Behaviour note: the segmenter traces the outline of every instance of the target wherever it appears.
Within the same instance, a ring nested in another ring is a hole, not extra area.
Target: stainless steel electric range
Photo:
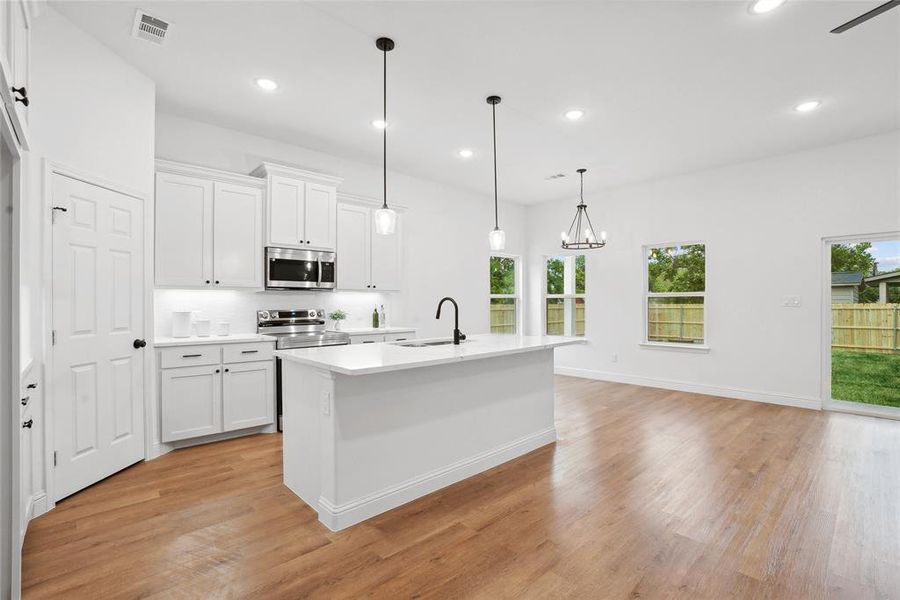
[[[275,310],[262,310],[257,312],[257,333],[276,337],[276,349],[286,349],[346,345],[351,342],[348,333],[326,331],[325,309],[295,309],[287,310],[277,309]],[[278,430],[282,431],[282,418],[281,359],[276,359],[276,389],[278,424]]]

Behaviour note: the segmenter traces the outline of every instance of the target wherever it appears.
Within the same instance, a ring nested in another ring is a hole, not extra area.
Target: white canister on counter
[[[191,334],[191,321],[192,311],[173,311],[172,316],[172,337],[179,338],[189,337]]]
[[[218,322],[216,326],[216,334],[219,336],[228,336],[230,333],[230,322]]]
[[[196,335],[199,337],[210,337],[210,319],[195,319],[194,324],[196,331]]]

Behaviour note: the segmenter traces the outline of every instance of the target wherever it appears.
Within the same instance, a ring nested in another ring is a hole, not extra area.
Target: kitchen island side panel
[[[335,509],[359,507],[369,501],[393,494],[395,501],[429,492],[469,476],[555,440],[553,349],[543,350],[409,370],[360,376],[335,375],[334,430],[334,496],[323,493],[323,498]]]

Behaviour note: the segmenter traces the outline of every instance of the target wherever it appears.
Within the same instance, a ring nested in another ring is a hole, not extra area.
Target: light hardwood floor
[[[250,437],[180,451],[135,466],[61,502],[55,510],[31,522],[25,544],[25,598],[485,598],[853,598],[900,598],[900,422],[797,409],[559,376],[557,383],[558,443],[344,531],[332,534],[317,522],[315,514],[281,485],[280,435]]]

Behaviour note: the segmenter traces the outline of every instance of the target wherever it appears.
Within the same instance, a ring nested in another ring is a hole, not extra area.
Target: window
[[[545,268],[545,331],[547,335],[558,335],[581,336],[585,335],[585,255],[569,256],[547,257]]]
[[[514,334],[518,332],[519,328],[520,306],[519,261],[518,257],[497,255],[490,257],[490,333],[505,333]]]
[[[646,275],[646,343],[697,345],[705,345],[705,244],[696,243],[680,245],[670,245],[647,247],[645,255]]]

